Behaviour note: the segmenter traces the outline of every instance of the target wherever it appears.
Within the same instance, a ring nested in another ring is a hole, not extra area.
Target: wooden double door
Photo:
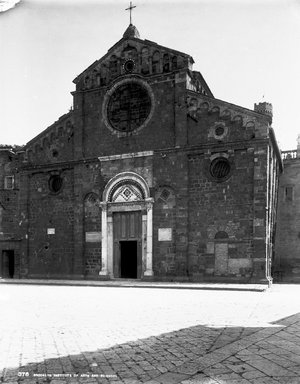
[[[113,213],[113,241],[114,245],[113,250],[113,261],[114,277],[118,278],[137,279],[141,278],[142,270],[142,216],[141,211],[131,211],[127,212],[117,212]]]

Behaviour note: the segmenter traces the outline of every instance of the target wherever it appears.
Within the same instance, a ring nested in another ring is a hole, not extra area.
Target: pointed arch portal
[[[152,262],[153,236],[153,200],[150,196],[149,186],[144,178],[136,173],[132,172],[122,172],[113,177],[107,184],[103,193],[103,200],[100,204],[102,209],[102,268],[98,275],[111,278],[141,278],[153,276]]]

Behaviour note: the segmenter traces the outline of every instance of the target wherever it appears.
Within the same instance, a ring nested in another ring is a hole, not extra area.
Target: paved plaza
[[[0,328],[0,375],[3,383],[47,383],[56,384],[75,383],[154,384],[163,383],[202,384],[300,384],[300,285],[275,285],[269,290],[264,292],[192,289],[156,289],[139,287],[57,286],[38,285],[0,284],[1,319]]]

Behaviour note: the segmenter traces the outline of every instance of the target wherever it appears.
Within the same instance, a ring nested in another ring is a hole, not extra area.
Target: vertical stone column
[[[113,218],[111,214],[109,216],[107,213],[107,268],[107,273],[109,276],[113,276],[113,264],[114,248],[113,229]]]
[[[146,269],[144,273],[144,277],[149,277],[153,276],[153,223],[153,205],[154,199],[152,198],[148,198],[146,199],[147,205],[147,237],[146,258]]]
[[[100,276],[108,276],[108,263],[107,240],[107,203],[105,202],[101,202],[100,205],[102,209],[102,221],[101,225],[102,225],[101,229],[102,233],[102,240],[101,244],[102,258],[101,262],[102,266],[101,265],[101,270],[99,273]]]
[[[144,272],[147,268],[147,214],[142,214],[142,277]]]

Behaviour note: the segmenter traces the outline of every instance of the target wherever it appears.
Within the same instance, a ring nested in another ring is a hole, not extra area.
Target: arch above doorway
[[[126,225],[127,221],[126,216],[131,217],[137,217],[140,223],[141,231],[139,231],[140,236],[133,239],[137,242],[137,248],[140,253],[137,257],[140,261],[139,271],[137,278],[153,277],[152,261],[153,225],[153,204],[154,200],[150,196],[150,190],[147,182],[142,176],[134,172],[121,172],[110,179],[106,185],[102,196],[103,200],[100,204],[102,211],[102,267],[99,275],[107,278],[117,278],[122,276],[117,273],[116,263],[118,263],[118,258],[121,260],[120,250],[128,248],[124,244],[124,238],[118,237],[117,232],[119,232],[120,224],[118,221],[120,217],[120,213],[125,226],[123,232],[127,234]],[[139,214],[132,216],[133,211]],[[125,241],[132,241],[132,239],[126,238]]]
[[[142,200],[146,199],[150,197],[150,192],[149,187],[146,181],[143,177],[138,174],[134,172],[123,172],[116,175],[112,178],[109,181],[106,185],[103,194],[103,202],[111,202],[113,196],[118,188],[118,187],[122,186],[131,185],[136,186],[140,190],[141,194]]]

